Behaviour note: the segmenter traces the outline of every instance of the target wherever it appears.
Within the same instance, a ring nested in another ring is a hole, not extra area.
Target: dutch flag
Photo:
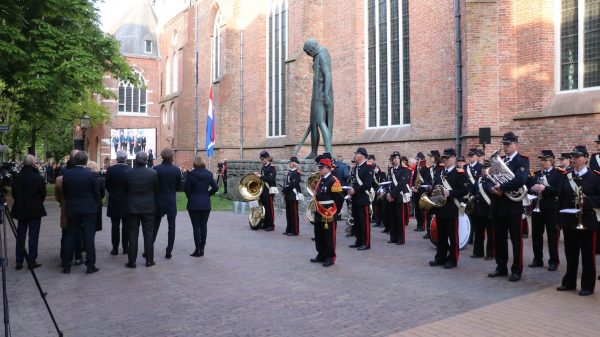
[[[205,147],[208,157],[212,157],[215,143],[215,127],[214,129],[215,122],[215,118],[213,100],[213,92],[211,86],[210,91],[209,102],[207,115],[206,134],[206,140]]]

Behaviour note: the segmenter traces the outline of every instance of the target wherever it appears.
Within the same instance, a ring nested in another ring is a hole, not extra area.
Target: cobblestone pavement
[[[590,331],[600,332],[600,294],[582,298],[573,293],[558,293],[552,289],[560,283],[565,266],[561,265],[557,273],[525,267],[522,282],[510,283],[506,278],[489,279],[486,274],[495,268],[494,262],[470,258],[472,246],[462,251],[458,269],[448,270],[426,266],[434,254],[433,246],[411,224],[407,230],[407,244],[403,246],[386,244],[387,236],[373,229],[371,250],[359,252],[346,246],[354,241],[344,237],[343,224],[338,227],[337,265],[327,268],[308,262],[315,254],[311,225],[302,224],[300,237],[283,236],[285,216],[279,216],[275,232],[251,231],[244,215],[227,212],[214,212],[210,216],[206,256],[192,259],[193,241],[189,217],[184,211],[178,214],[176,242],[172,260],[165,260],[166,224],[165,218],[155,248],[157,266],[146,268],[140,255],[137,270],[126,269],[126,255],[110,256],[110,221],[104,218],[104,229],[96,236],[98,274],[85,275],[85,267],[74,267],[70,275],[62,275],[58,256],[60,236],[57,203],[47,202],[48,216],[43,219],[38,260],[44,265],[35,270],[60,327],[67,336],[138,336],[142,337],[195,336],[361,336],[473,335],[512,336],[556,335],[591,336]],[[56,336],[54,328],[29,272],[14,270],[14,237],[9,235],[9,264],[7,282],[13,336]],[[532,257],[530,240],[525,240],[525,263],[529,263]],[[495,316],[502,322],[500,326],[493,325]]]

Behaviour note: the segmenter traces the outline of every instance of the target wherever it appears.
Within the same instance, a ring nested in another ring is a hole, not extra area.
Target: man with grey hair
[[[18,220],[16,250],[16,270],[22,269],[24,258],[30,269],[36,268],[41,266],[36,260],[37,256],[39,231],[42,217],[47,215],[43,204],[46,196],[46,185],[43,178],[35,167],[35,157],[31,155],[26,155],[23,161],[23,168],[16,178],[12,185],[12,195],[14,199],[14,203],[12,209],[12,216]],[[29,252],[25,255],[25,238],[29,230]]]
[[[117,163],[107,169],[106,174],[105,186],[108,193],[107,216],[110,217],[112,226],[111,233],[112,248],[111,255],[118,255],[118,250],[120,237],[119,227],[121,223],[121,234],[123,254],[127,253],[129,243],[127,223],[127,206],[124,188],[125,172],[131,168],[125,164],[127,157],[127,152],[121,149],[116,151],[116,157]]]
[[[176,193],[180,188],[182,175],[179,167],[173,164],[174,151],[170,148],[166,148],[161,151],[162,163],[153,167],[158,176],[159,186],[157,209],[155,216],[153,239],[155,242],[159,230],[162,217],[166,214],[168,222],[168,242],[165,257],[169,260],[172,256],[172,251],[174,246],[175,234],[175,222],[177,213],[176,198]]]
[[[135,168],[125,171],[124,188],[125,195],[127,202],[127,206],[129,234],[128,261],[125,267],[132,268],[136,268],[136,263],[138,248],[139,227],[141,223],[144,241],[144,247],[146,262],[146,268],[155,265],[154,259],[153,238],[154,216],[156,209],[156,203],[159,185],[156,171],[146,168],[148,157],[145,152],[140,151],[136,154],[135,161]]]

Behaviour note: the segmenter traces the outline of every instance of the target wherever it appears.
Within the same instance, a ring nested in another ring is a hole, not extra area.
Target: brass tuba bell
[[[306,186],[307,192],[312,196],[314,196],[314,190],[316,189],[318,181],[320,177],[318,172],[313,172],[315,173],[310,174],[307,179]]]
[[[248,173],[241,178],[238,187],[241,198],[245,201],[255,201],[259,199],[264,187],[262,179],[254,173]],[[259,204],[252,207],[250,207],[248,215],[249,226],[254,230],[258,230],[265,216],[265,208]]]

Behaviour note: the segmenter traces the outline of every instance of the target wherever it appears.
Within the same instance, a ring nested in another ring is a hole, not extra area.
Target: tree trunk
[[[11,147],[10,147],[12,151],[11,156],[11,161],[14,162],[16,161],[16,157],[18,146],[17,148],[18,142],[18,134],[17,130],[13,130],[12,145]]]

